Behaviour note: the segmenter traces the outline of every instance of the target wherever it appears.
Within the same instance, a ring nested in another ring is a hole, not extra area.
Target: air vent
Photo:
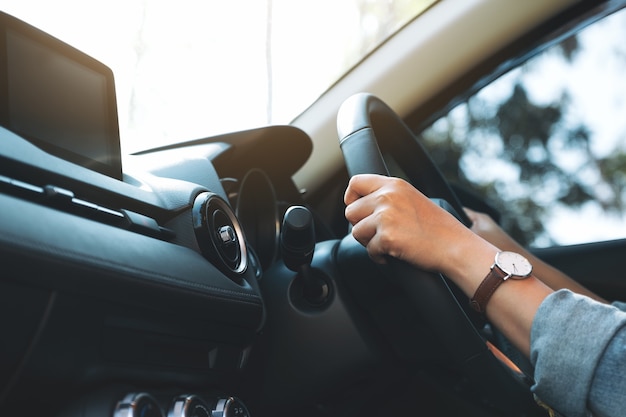
[[[244,236],[240,225],[233,211],[224,199],[215,193],[205,192],[200,194],[195,198],[192,211],[193,217],[193,224],[198,244],[204,256],[230,277],[239,282],[247,267],[247,254]]]

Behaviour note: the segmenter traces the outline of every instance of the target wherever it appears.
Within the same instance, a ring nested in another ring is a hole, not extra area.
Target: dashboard
[[[10,16],[0,15],[4,67],[0,70],[5,100],[1,105],[0,160],[0,261],[2,270],[0,282],[0,328],[4,334],[0,367],[0,413],[16,415],[49,414],[53,415],[158,416],[248,415],[245,404],[234,396],[252,347],[266,321],[266,309],[259,285],[264,272],[279,256],[279,222],[288,206],[303,202],[290,176],[308,159],[312,146],[307,134],[291,126],[274,126],[203,139],[176,146],[156,149],[125,157],[122,168],[112,74],[108,68],[63,43]]]
[[[89,170],[49,154],[8,130],[0,128],[0,203],[4,214],[0,218],[0,257],[3,267],[2,292],[4,316],[19,317],[14,323],[3,323],[14,336],[5,342],[13,356],[4,356],[7,379],[0,386],[12,393],[9,408],[29,398],[35,387],[62,373],[70,389],[104,379],[159,381],[170,386],[177,383],[228,386],[229,378],[237,379],[252,345],[264,323],[264,305],[258,283],[265,269],[277,256],[278,221],[284,209],[276,201],[293,201],[299,193],[289,181],[291,169],[297,167],[296,155],[302,162],[311,148],[306,136],[295,128],[267,128],[204,141],[177,149],[147,153],[130,158],[129,171],[122,181]],[[257,157],[261,153],[281,154],[283,149],[290,149],[291,162],[267,167]],[[59,402],[59,392],[46,388],[49,403]],[[28,367],[22,368],[19,362],[27,359]]]

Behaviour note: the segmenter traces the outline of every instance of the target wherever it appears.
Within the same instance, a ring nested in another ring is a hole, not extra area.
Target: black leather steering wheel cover
[[[472,225],[458,198],[428,153],[412,132],[393,110],[377,97],[366,93],[360,93],[352,96],[342,104],[338,114],[337,126],[342,152],[350,158],[344,158],[350,176],[366,173],[390,175],[382,156],[382,152],[392,155],[412,184],[428,197],[442,199],[448,202],[454,209],[460,220],[467,226]],[[377,135],[386,140],[380,140]]]
[[[398,259],[390,259],[389,268],[391,272],[389,278],[395,281],[406,293],[419,313],[433,330],[436,336],[447,351],[451,360],[487,394],[494,405],[503,410],[528,411],[537,412],[537,408],[528,389],[529,380],[512,373],[489,351],[484,340],[459,303],[455,293],[441,274],[420,270]],[[380,151],[391,154],[407,175],[411,183],[428,197],[442,199],[450,204],[465,225],[471,225],[458,199],[441,173],[411,131],[393,110],[377,97],[367,93],[359,93],[346,100],[339,109],[337,127],[340,144],[349,176],[368,173],[383,175],[390,175]],[[347,236],[342,242],[338,255],[353,251],[341,251],[342,246],[354,247],[354,242],[348,243],[353,237]]]
[[[433,164],[425,151],[417,142],[406,126],[385,103],[373,95],[362,93],[350,97],[338,111],[338,129],[340,144],[350,176],[366,173],[389,175],[379,147],[384,147],[394,152],[394,157],[399,154],[412,155],[420,162],[427,160],[427,164],[413,164],[421,166],[414,171],[424,172],[426,177],[438,177],[438,170],[435,174],[426,174],[429,169],[425,165]],[[435,321],[433,328],[448,348],[453,359],[460,364],[487,350],[484,341],[466,316],[441,275],[419,270],[399,260],[390,259],[393,270],[392,278],[405,288],[417,308],[428,317]],[[430,192],[437,187],[428,185],[425,179],[415,178],[421,185],[412,184],[422,191],[423,186],[428,186]],[[413,149],[397,152],[402,142],[418,144]],[[380,142],[375,134],[373,125],[384,127],[381,136],[386,139]],[[446,181],[439,177],[436,182],[439,186]],[[455,335],[451,341],[449,329],[454,329]],[[459,338],[467,343],[458,343]],[[406,169],[406,163],[401,168]],[[378,123],[373,122],[378,118]]]

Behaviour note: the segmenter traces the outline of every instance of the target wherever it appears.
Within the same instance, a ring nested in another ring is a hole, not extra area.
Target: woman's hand
[[[353,176],[343,197],[346,204],[345,216],[353,226],[352,233],[356,240],[366,247],[372,259],[382,263],[386,262],[386,256],[391,256],[408,262],[422,269],[439,271],[448,274],[450,266],[454,265],[456,256],[462,256],[463,250],[470,249],[478,237],[459,222],[450,214],[432,202],[410,184],[402,179],[369,174]]]
[[[450,214],[435,204],[408,183],[400,179],[368,174],[353,176],[344,196],[346,206],[345,215],[353,226],[352,233],[356,240],[365,246],[373,260],[385,263],[387,255],[406,261],[421,269],[434,270],[444,274],[453,281],[470,297],[487,274],[499,249],[458,221]],[[530,342],[530,329],[535,312],[542,301],[552,290],[534,277],[522,280],[509,280],[496,291],[489,302],[487,316],[517,347],[528,355]],[[470,217],[474,222],[474,229],[480,233],[492,232],[499,234],[488,219],[470,211]]]

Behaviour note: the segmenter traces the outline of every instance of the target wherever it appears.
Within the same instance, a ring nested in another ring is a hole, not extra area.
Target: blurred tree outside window
[[[422,132],[421,137],[445,175],[462,186],[476,192],[501,213],[501,225],[520,242],[534,247],[573,244],[622,238],[626,237],[625,207],[626,203],[626,11],[622,10],[589,26],[577,34],[546,50],[488,85]]]

